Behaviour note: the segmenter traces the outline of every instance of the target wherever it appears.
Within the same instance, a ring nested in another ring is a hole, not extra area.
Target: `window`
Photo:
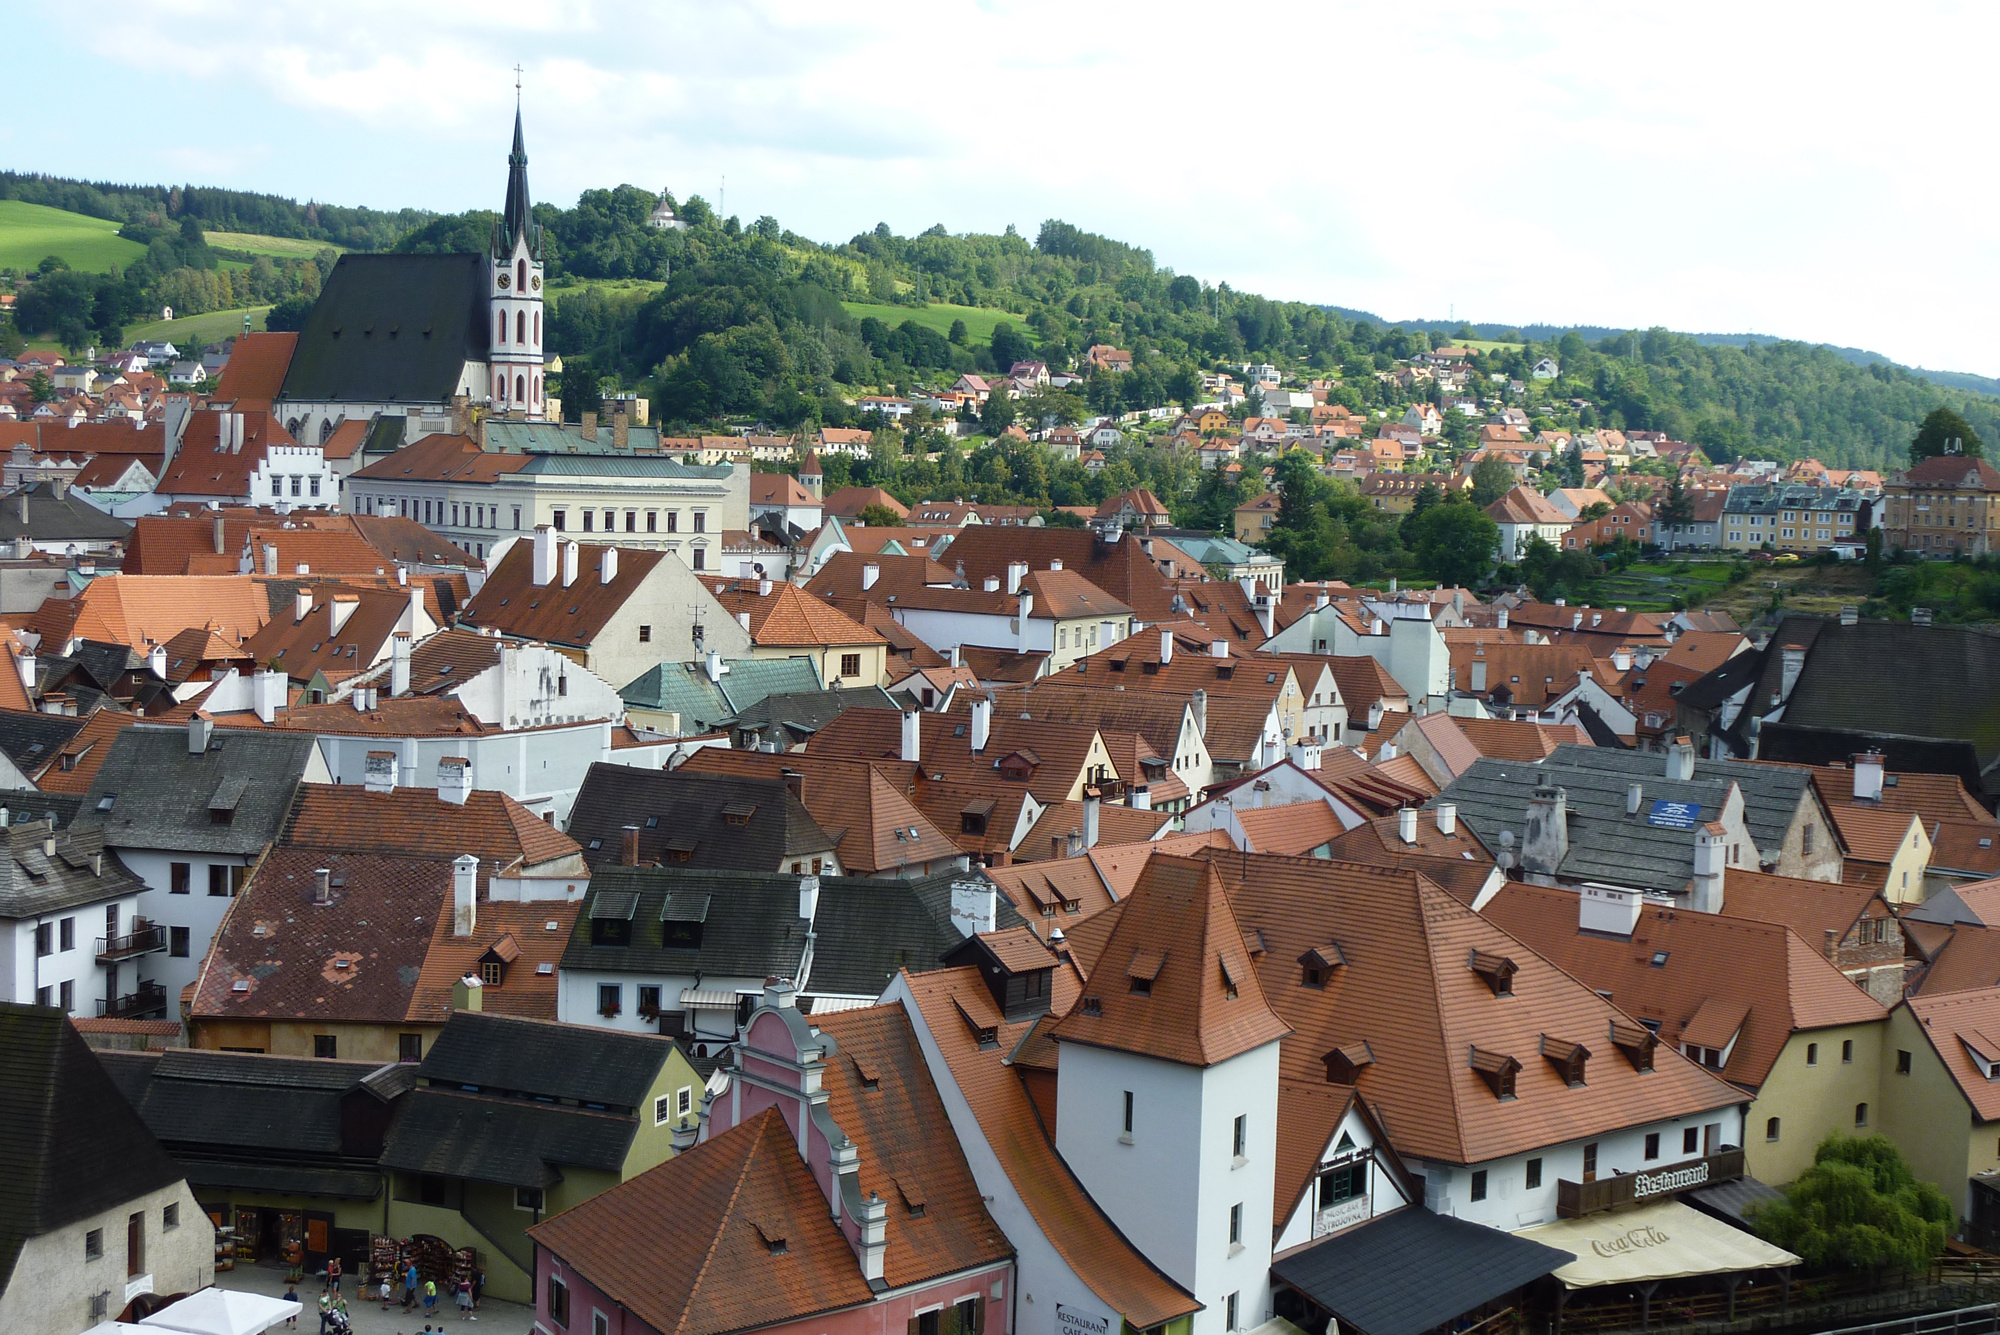
[[[1806,1065],[1815,1067],[1818,1063],[1818,1047],[1817,1043],[1808,1043],[1806,1050]]]
[[[502,964],[497,961],[488,960],[480,963],[480,978],[483,986],[498,986],[502,979]]]
[[[1868,1104],[1863,1102],[1855,1105],[1854,1118],[1854,1126],[1859,1127],[1864,1127],[1868,1125]]]
[[[1849,1039],[1842,1042],[1842,1060],[1843,1064],[1851,1064],[1853,1060],[1853,1040]]]
[[[1230,1206],[1229,1217],[1229,1242],[1233,1248],[1242,1244],[1242,1223],[1243,1207],[1241,1203]]]
[[[514,1194],[514,1209],[532,1213],[541,1211],[543,1207],[543,1193],[541,1188],[533,1187],[516,1187]]]
[[[1366,1160],[1358,1160],[1320,1174],[1318,1190],[1318,1209],[1324,1210],[1343,1201],[1366,1194]]]
[[[653,533],[658,531],[658,512],[649,510],[646,514],[646,532]]]
[[[1815,827],[1809,822],[1803,827],[1802,836],[1802,848],[1804,854],[1810,856],[1814,851],[1814,845]]]
[[[521,527],[521,507],[517,506],[512,506],[512,527],[514,531],[520,531]]]
[[[314,1035],[314,1057],[320,1059],[337,1059],[337,1036],[324,1034]]]
[[[661,1095],[654,1099],[653,1109],[654,1121],[655,1126],[665,1125],[672,1118],[671,1107],[671,1096]]]
[[[562,1328],[567,1328],[569,1317],[569,1296],[567,1286],[552,1273],[548,1278],[546,1288],[546,1308],[549,1319]]]
[[[561,509],[552,510],[551,520],[553,529],[558,532],[566,531],[566,511]]]
[[[584,532],[588,533],[593,531],[595,515],[594,511],[586,509],[582,513],[582,528]]]
[[[186,958],[190,957],[190,928],[175,926],[169,928],[169,957]]]
[[[861,674],[861,655],[857,653],[844,653],[841,658],[841,666],[840,675],[845,678],[858,678]]]
[[[37,957],[45,957],[53,953],[53,926],[49,924],[38,924],[35,930],[35,949]]]
[[[1471,1175],[1470,1199],[1475,1202],[1484,1201],[1487,1197],[1488,1175],[1487,1170],[1482,1169],[1473,1171]]]
[[[641,624],[638,629],[638,641],[641,643],[650,643],[651,637],[651,626],[648,624]]]
[[[1912,1056],[1910,1050],[1897,1050],[1896,1073],[1900,1075],[1909,1075],[1912,1071]]]
[[[603,531],[613,533],[616,529],[616,515],[614,511],[608,509],[603,512]]]
[[[167,1203],[162,1210],[162,1232],[176,1230],[179,1226],[178,1215],[178,1203]]]
[[[100,1228],[87,1231],[84,1240],[86,1260],[102,1259],[103,1253],[103,1230]]]
[[[1239,1317],[1240,1313],[1240,1292],[1231,1292],[1225,1300],[1225,1329],[1230,1332],[1240,1329]]]
[[[230,870],[227,866],[219,864],[210,864],[207,869],[208,877],[208,894],[213,897],[227,897],[231,894],[230,877]]]
[[[1232,1153],[1234,1158],[1239,1160],[1246,1157],[1247,1141],[1247,1115],[1239,1115],[1233,1120]]]
[[[73,980],[65,980],[59,986],[58,1004],[60,1009],[67,1013],[75,1010],[75,985]]]
[[[1598,1163],[1598,1143],[1592,1142],[1585,1145],[1583,1151],[1583,1157],[1582,1180],[1587,1182],[1596,1180]]]
[[[625,531],[629,533],[637,532],[637,511],[625,511]]]
[[[678,532],[678,511],[670,510],[666,512],[666,530],[669,534]]]
[[[421,1063],[423,1039],[421,1033],[399,1033],[398,1038],[398,1063]]]
[[[698,509],[692,512],[692,531],[696,533],[706,533],[706,511]]]
[[[1684,1128],[1682,1147],[1682,1154],[1693,1154],[1697,1152],[1699,1141],[1697,1128],[1693,1127]]]
[[[1134,1133],[1135,1111],[1135,1096],[1133,1091],[1128,1090],[1123,1092],[1123,1111],[1122,1130],[1124,1135],[1129,1137]]]
[[[1534,1158],[1526,1161],[1525,1172],[1525,1188],[1530,1190],[1539,1189],[1542,1183],[1542,1174],[1543,1162],[1541,1158]]]
[[[36,988],[36,1005],[45,1007],[52,1005],[52,989],[46,985]]]
[[[1649,1160],[1657,1160],[1660,1155],[1660,1144],[1661,1138],[1659,1133],[1648,1133],[1644,1138],[1644,1159]]]
[[[1774,1116],[1767,1119],[1766,1128],[1766,1142],[1776,1142],[1780,1140],[1781,1118]]]
[[[706,553],[703,548],[698,547],[693,550],[693,557],[692,568],[697,571],[704,570]]]
[[[692,1112],[692,1086],[682,1086],[676,1091],[676,1116],[686,1116]]]
[[[592,1335],[608,1335],[609,1328],[607,1315],[601,1311],[593,1309],[592,1320]]]
[[[128,1217],[127,1260],[127,1277],[143,1274],[145,1270],[145,1245],[144,1212],[133,1212]]]
[[[75,950],[75,917],[64,917],[59,924],[59,949],[64,952]]]
[[[599,984],[598,989],[598,1008],[601,1015],[608,1017],[618,1015],[622,1008],[622,986],[618,984]]]
[[[183,895],[190,894],[191,864],[184,862],[172,862],[170,866],[170,883],[169,890],[171,894]]]

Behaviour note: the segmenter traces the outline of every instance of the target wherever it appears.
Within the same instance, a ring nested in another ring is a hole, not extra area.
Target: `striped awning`
[[[739,994],[730,990],[691,988],[684,989],[679,1002],[683,1008],[700,1009],[719,1009],[734,1010],[738,1003]]]

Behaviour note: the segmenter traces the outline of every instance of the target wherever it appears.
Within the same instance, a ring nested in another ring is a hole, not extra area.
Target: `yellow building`
[[[751,636],[753,658],[784,658],[809,655],[817,659],[821,677],[827,688],[849,689],[882,685],[889,645],[881,634],[789,582],[762,580],[733,580],[715,588],[717,598],[732,616],[745,623]]]
[[[1959,1216],[1970,1221],[1974,1238],[1991,1239],[2000,1219],[2000,1190],[1993,1175],[2000,1174],[2000,1046],[1991,1035],[2000,1035],[2000,987],[1909,998],[1892,1010],[1884,1042],[1879,1109],[1855,1110],[1856,1130],[1876,1129],[1901,1147],[1918,1176],[1941,1188]]]
[[[1873,1109],[1879,1101],[1885,1020],[1879,1015],[1865,1022],[1798,1031],[1790,1037],[1751,1101],[1746,1122],[1746,1165],[1752,1177],[1774,1186],[1789,1183],[1812,1164],[1816,1147],[1829,1135],[1854,1130],[1856,1109]]]
[[[1851,875],[1857,875],[1863,866],[1883,878],[1880,883],[1883,896],[1896,905],[1920,905],[1925,899],[1924,878],[1933,848],[1919,813],[1833,802],[1826,809],[1847,852],[1845,860]]]
[[[1890,548],[1912,550],[1931,555],[1984,555],[2000,549],[2000,471],[1982,460],[1957,454],[1928,458],[1884,484],[1884,541]]]
[[[1725,503],[1721,523],[1721,545],[1725,550],[1750,551],[1765,549],[1809,553],[1824,551],[1840,543],[1851,543],[1865,537],[1865,517],[1871,502],[1858,492],[1797,484],[1732,486]]]

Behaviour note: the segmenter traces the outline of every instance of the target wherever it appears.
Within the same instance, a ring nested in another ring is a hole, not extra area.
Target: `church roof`
[[[495,246],[495,254],[504,256],[512,250],[514,242],[525,235],[531,251],[538,251],[538,229],[533,222],[526,173],[527,159],[520,111],[518,106],[512,146],[508,159],[509,173],[505,205]]]
[[[339,257],[302,329],[279,397],[286,402],[444,403],[454,394],[466,361],[484,361],[487,353],[486,258],[476,254],[347,254]]]

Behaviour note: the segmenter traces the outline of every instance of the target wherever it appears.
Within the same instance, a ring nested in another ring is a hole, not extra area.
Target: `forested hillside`
[[[136,223],[154,228],[176,226],[185,218],[194,218],[204,231],[231,231],[322,241],[341,247],[362,250],[385,249],[405,233],[436,216],[424,210],[385,211],[297,201],[279,196],[193,186],[127,185],[0,171],[0,199],[14,199],[126,223]]]

